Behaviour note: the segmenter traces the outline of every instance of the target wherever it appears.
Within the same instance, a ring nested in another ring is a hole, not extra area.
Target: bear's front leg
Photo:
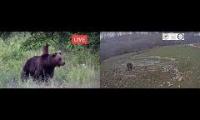
[[[50,74],[50,78],[52,79],[54,75],[54,71],[53,70]]]
[[[32,80],[37,81],[35,80],[40,81],[43,79],[43,72],[41,67],[38,67],[35,71],[33,77],[34,79]]]

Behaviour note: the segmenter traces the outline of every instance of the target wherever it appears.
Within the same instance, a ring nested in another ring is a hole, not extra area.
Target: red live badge
[[[83,35],[73,34],[71,37],[71,44],[74,45],[85,45],[89,44],[88,39],[88,35]]]

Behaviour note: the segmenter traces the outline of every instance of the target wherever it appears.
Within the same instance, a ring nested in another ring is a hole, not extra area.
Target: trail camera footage
[[[100,49],[101,71],[100,80],[101,78],[100,86],[103,88],[200,88],[200,32],[101,32],[100,36],[101,40]]]

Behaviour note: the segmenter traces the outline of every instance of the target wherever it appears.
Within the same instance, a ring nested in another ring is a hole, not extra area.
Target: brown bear
[[[50,79],[48,78],[53,78],[54,72],[55,67],[59,67],[65,65],[65,63],[62,56],[61,51],[55,52],[57,53],[49,54],[48,49],[49,45],[47,43],[46,46],[43,47],[43,52],[41,56],[35,56],[27,60],[23,68],[21,75],[22,81],[26,80],[30,77],[28,76],[32,76],[33,80],[36,81],[34,80],[40,81],[44,81],[46,82]]]
[[[133,64],[131,63],[127,63],[127,71],[132,71],[133,68]]]

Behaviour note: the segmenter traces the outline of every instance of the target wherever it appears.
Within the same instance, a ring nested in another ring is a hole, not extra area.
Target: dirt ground
[[[198,75],[194,77],[195,72],[199,73],[197,72],[199,71],[192,71],[195,66],[196,65],[192,66],[191,65],[187,63],[186,59],[182,59],[185,61],[184,65],[184,69],[181,68],[183,64],[181,63],[180,65],[180,62],[184,62],[172,57],[150,56],[137,55],[134,53],[128,53],[130,54],[126,54],[118,56],[117,56],[104,60],[101,64],[101,79],[100,86],[103,88],[185,88],[198,87],[199,83],[194,79],[199,79]],[[127,65],[127,63],[131,63],[133,67],[132,70],[128,70]],[[185,69],[187,68],[192,68],[190,69]]]

